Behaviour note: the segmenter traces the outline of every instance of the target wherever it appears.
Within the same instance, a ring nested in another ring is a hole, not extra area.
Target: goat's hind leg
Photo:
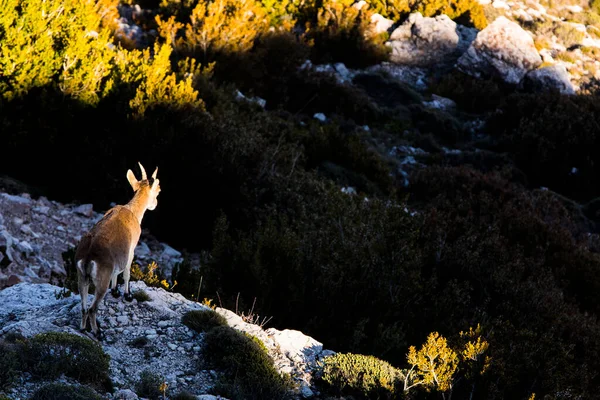
[[[84,277],[80,274],[78,278],[78,288],[81,298],[81,319],[80,328],[83,332],[87,327],[87,322],[89,315],[87,307],[88,292],[90,283],[88,278]]]
[[[91,305],[89,309],[89,318],[92,332],[98,340],[102,340],[103,335],[100,329],[97,319],[97,314],[98,308],[100,304],[104,298],[108,290],[108,286],[111,281],[106,281],[98,280],[98,282],[95,282],[96,290],[94,296],[94,300]]]
[[[119,298],[121,294],[118,288],[117,280],[118,278],[118,274],[114,274],[111,281],[111,293],[114,298]]]

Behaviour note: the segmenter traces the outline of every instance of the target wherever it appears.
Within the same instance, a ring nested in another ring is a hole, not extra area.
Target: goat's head
[[[137,180],[133,172],[129,169],[126,176],[135,193],[135,196],[139,196],[145,204],[148,210],[154,210],[157,205],[157,197],[161,190],[157,176],[158,166],[152,175],[153,180],[151,184],[148,179],[144,168],[141,163],[138,162],[142,176],[141,180]]]

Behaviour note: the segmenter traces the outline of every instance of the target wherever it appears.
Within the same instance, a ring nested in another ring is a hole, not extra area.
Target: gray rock
[[[393,31],[386,45],[391,48],[390,61],[397,64],[420,66],[430,66],[441,63],[453,63],[459,56],[455,53],[459,47],[460,38],[457,32],[457,24],[444,14],[431,18],[425,18],[419,13],[412,13],[404,23]]]
[[[534,45],[533,39],[528,32],[523,29],[516,23],[504,17],[500,16],[484,29],[478,33],[476,38],[471,44],[466,52],[458,59],[456,66],[461,72],[480,78],[498,78],[508,83],[517,85],[529,71],[538,67],[542,61],[540,56]]]
[[[523,86],[525,90],[536,92],[541,92],[551,90],[557,90],[564,94],[575,95],[575,90],[570,80],[570,77],[564,65],[558,64],[539,68],[528,73],[523,81]]]
[[[76,213],[87,217],[91,217],[93,213],[93,205],[91,204],[84,204],[77,207],[73,210]]]
[[[119,390],[114,393],[112,398],[116,400],[135,400],[139,399],[139,398],[136,393],[129,389],[123,389]]]
[[[394,25],[394,20],[388,19],[377,13],[374,13],[371,17],[371,26],[372,32],[376,35],[386,32]]]

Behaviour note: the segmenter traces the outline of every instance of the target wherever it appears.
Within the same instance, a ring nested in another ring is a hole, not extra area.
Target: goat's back
[[[76,262],[82,261],[85,266],[91,261],[95,261],[99,265],[103,265],[115,267],[124,268],[128,261],[130,252],[138,242],[141,232],[141,228],[139,222],[135,216],[130,210],[123,206],[115,206],[106,213],[101,220],[97,222],[91,230],[83,236],[77,247],[75,257]]]

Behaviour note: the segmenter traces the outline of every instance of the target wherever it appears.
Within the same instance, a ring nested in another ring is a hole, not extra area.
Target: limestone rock
[[[480,78],[487,78],[494,77],[515,85],[519,84],[526,74],[540,65],[542,61],[531,36],[515,22],[511,21],[504,16],[496,18],[493,23],[478,33],[476,38],[471,44],[467,51],[457,60],[457,68],[464,73]]]
[[[556,64],[531,71],[527,74],[523,82],[523,86],[527,90],[535,92],[540,92],[550,90],[557,90],[564,94],[575,94],[575,90],[570,80],[569,74],[564,65]]]
[[[425,18],[419,13],[412,13],[404,23],[393,31],[386,45],[391,47],[390,61],[399,64],[422,66],[431,66],[440,63],[449,63],[452,58],[456,59],[455,53],[459,45],[460,39],[457,29],[457,24],[444,14],[431,18]]]

